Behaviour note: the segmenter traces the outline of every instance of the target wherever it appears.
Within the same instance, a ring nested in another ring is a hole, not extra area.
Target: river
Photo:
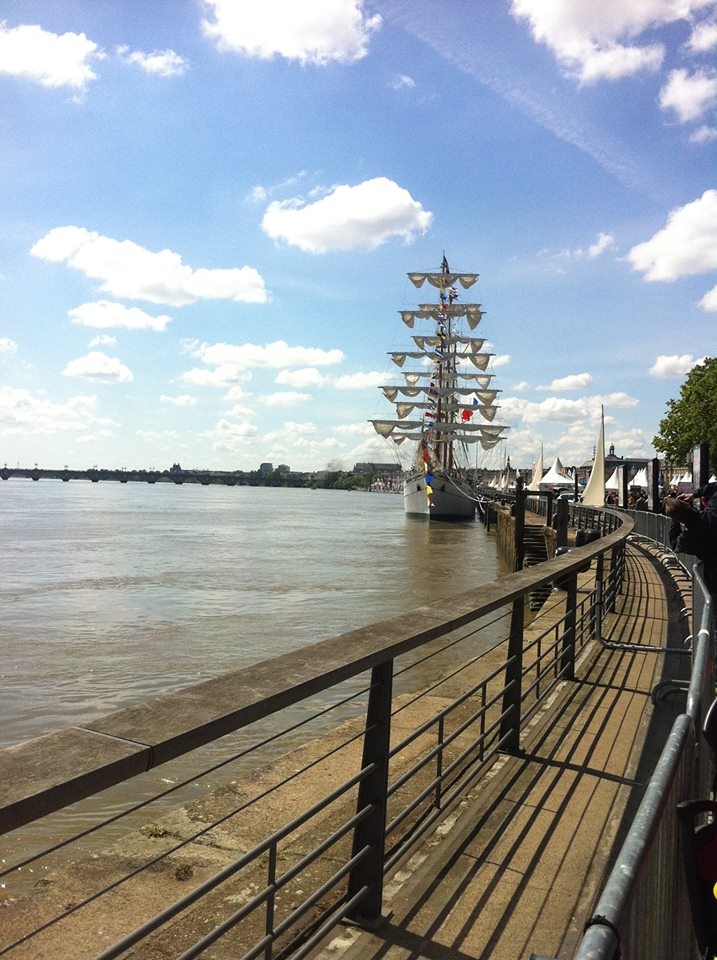
[[[404,517],[400,495],[325,490],[69,481],[10,480],[0,483],[2,650],[0,673],[0,745],[8,745],[75,724],[81,724],[118,709],[385,618],[494,579],[500,572],[493,539],[480,524],[432,524]]]

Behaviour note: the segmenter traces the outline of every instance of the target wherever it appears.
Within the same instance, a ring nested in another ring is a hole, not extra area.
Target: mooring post
[[[371,811],[355,828],[353,838],[353,857],[368,848],[368,853],[351,870],[348,883],[349,899],[366,887],[366,892],[348,918],[364,926],[377,924],[381,918],[387,801],[388,772],[390,743],[393,665],[392,660],[372,668],[370,689],[363,745],[362,769],[372,768],[359,784],[357,804],[357,813],[367,809]]]

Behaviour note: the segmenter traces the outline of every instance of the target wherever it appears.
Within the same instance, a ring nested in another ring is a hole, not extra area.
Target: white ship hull
[[[434,521],[450,521],[473,520],[475,515],[475,494],[471,488],[464,480],[440,473],[434,473],[431,484],[431,494],[426,493],[426,479],[424,473],[414,472],[407,477],[404,484],[404,508],[406,516],[415,516]]]

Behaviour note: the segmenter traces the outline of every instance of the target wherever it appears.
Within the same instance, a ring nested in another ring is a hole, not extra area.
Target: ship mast
[[[446,312],[446,317],[439,317],[436,322],[436,334],[440,338],[447,334],[446,349],[442,351],[442,358],[439,365],[439,381],[442,387],[452,390],[456,385],[456,346],[452,341],[453,328],[451,307],[457,296],[455,288],[451,286],[450,269],[444,252],[441,267],[441,278],[439,291],[441,310]],[[443,434],[440,438],[439,459],[442,467],[447,471],[453,468],[453,444],[447,440],[448,435]],[[444,420],[443,414],[444,398],[441,390],[436,419],[440,422]],[[446,413],[448,422],[454,422],[455,414],[452,403]]]

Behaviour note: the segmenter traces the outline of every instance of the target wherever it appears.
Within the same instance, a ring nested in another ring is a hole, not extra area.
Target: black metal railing
[[[187,777],[190,816],[175,817],[162,790],[156,821],[147,825],[155,798],[126,801],[127,823],[145,839],[131,854],[111,858],[81,899],[0,942],[0,957],[30,942],[49,955],[83,911],[103,910],[102,935],[97,934],[96,953],[108,960],[144,942],[160,947],[171,936],[173,956],[196,957],[222,938],[236,957],[303,957],[337,924],[347,918],[364,925],[379,920],[385,875],[396,869],[502,754],[519,749],[524,726],[559,682],[576,677],[577,651],[595,636],[621,589],[625,568],[625,545],[634,521],[623,513],[581,510],[573,521],[601,531],[602,538],[569,553],[447,600],[107,717],[98,722],[0,752],[0,831],[19,837],[69,808],[65,826],[77,823],[76,802],[101,822],[79,830],[84,852],[104,823],[118,820],[113,792],[92,800],[108,788],[145,793],[156,769],[178,779],[196,749],[226,736],[229,759],[211,769],[234,779],[210,800],[197,794],[198,773]],[[18,865],[42,869],[43,856],[78,858],[67,850],[71,837],[8,863],[0,874],[9,890],[18,880]],[[558,582],[535,625],[525,625],[525,599],[537,587]],[[157,888],[181,878],[194,882],[191,891],[152,911]],[[145,918],[127,931],[114,897]],[[482,658],[502,651],[498,665],[486,671]],[[193,919],[198,903],[202,910],[201,936]]]
[[[689,639],[692,663],[685,710],[675,721],[626,838],[598,898],[573,960],[616,960],[620,957],[649,957],[656,960],[689,960],[698,954],[685,877],[676,807],[682,800],[707,798],[712,783],[714,761],[702,735],[702,721],[714,698],[715,630],[714,601],[703,580],[701,564],[687,556],[676,557],[669,550],[669,519],[658,514],[627,511],[634,523],[633,536],[660,546],[667,566],[684,565],[692,577],[692,635]]]

